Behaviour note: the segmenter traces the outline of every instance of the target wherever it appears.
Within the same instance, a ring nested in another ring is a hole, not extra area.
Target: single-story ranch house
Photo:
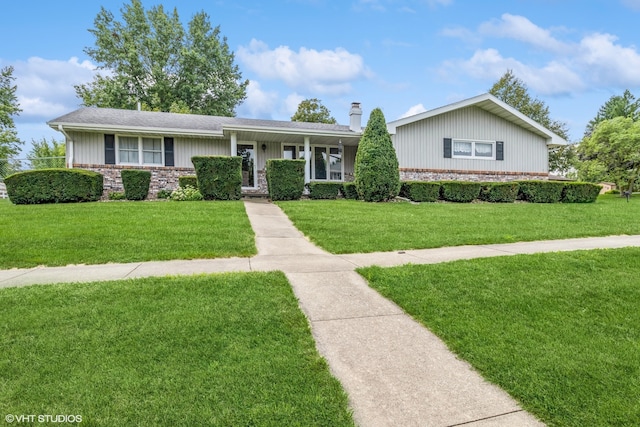
[[[362,110],[359,103],[353,103],[350,112],[350,125],[341,125],[250,119],[85,107],[48,122],[49,126],[63,134],[66,142],[66,162],[69,168],[80,168],[101,172],[105,178],[105,192],[122,190],[120,170],[130,168],[150,170],[152,174],[151,195],[155,195],[160,189],[177,189],[179,176],[195,174],[191,159],[195,155],[242,155],[243,194],[267,194],[265,170],[266,160],[274,158],[306,159],[305,181],[349,181],[353,179],[354,162],[361,135]],[[491,95],[486,94],[440,108],[388,123],[399,161],[401,178],[427,180],[456,179],[489,181],[523,179],[548,179],[548,145],[567,144],[564,140]]]

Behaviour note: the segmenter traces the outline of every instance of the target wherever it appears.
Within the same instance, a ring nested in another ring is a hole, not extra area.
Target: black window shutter
[[[444,138],[444,158],[452,158],[452,139],[450,138]]]
[[[111,134],[104,134],[105,152],[105,164],[116,164],[115,147],[115,135]]]
[[[497,141],[496,144],[496,160],[504,161],[504,142],[502,141]]]
[[[171,137],[165,137],[164,140],[165,163],[165,166],[175,166],[174,161],[174,139]]]

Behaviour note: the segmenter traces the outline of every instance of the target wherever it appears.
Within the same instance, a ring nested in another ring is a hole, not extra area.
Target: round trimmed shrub
[[[309,197],[312,199],[336,199],[342,186],[342,183],[332,182],[311,182],[309,185]]]
[[[564,189],[565,183],[556,181],[542,181],[533,180],[529,181],[519,181],[519,198],[526,201],[534,203],[556,203],[561,201],[563,189]]]
[[[195,175],[186,175],[182,176],[179,176],[178,180],[179,186],[184,188],[185,187],[190,186],[194,188],[198,188],[197,185],[197,176]]]
[[[242,195],[242,158],[239,156],[195,156],[191,158],[196,171],[197,181],[197,187],[205,200],[239,200]]]
[[[357,200],[359,198],[355,182],[344,182],[342,185],[341,192],[344,198],[347,199]]]
[[[441,184],[440,182],[421,181],[404,181],[402,185],[400,194],[404,197],[416,202],[435,202],[440,198]]]
[[[601,190],[602,186],[596,184],[584,182],[569,182],[564,185],[561,202],[566,203],[591,203],[595,202]]]

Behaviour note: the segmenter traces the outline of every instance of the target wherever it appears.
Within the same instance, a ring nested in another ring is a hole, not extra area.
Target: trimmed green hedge
[[[446,181],[441,183],[441,198],[444,200],[453,202],[468,203],[478,198],[480,192],[481,184],[477,182],[455,181]]]
[[[270,199],[275,201],[282,200],[297,200],[301,198],[304,190],[304,174],[305,160],[277,159],[268,159],[266,165],[266,175],[269,195]]]
[[[151,176],[151,171],[137,170],[125,169],[121,171],[121,176],[126,198],[128,200],[142,200],[146,199],[149,191]]]
[[[341,192],[344,198],[347,199],[357,200],[359,197],[357,190],[357,188],[355,182],[344,182],[342,185]]]
[[[238,156],[195,156],[191,158],[196,171],[197,181],[197,188],[205,200],[238,200],[241,198],[242,174],[242,158]]]
[[[601,190],[602,186],[596,184],[584,182],[569,182],[564,185],[561,201],[564,203],[591,203],[595,202]]]
[[[530,181],[519,181],[519,193],[518,197],[519,199],[534,203],[556,203],[561,201],[563,190],[565,186],[565,182],[555,181],[540,181],[532,180]]]
[[[12,203],[19,204],[64,203],[96,201],[101,198],[103,191],[103,175],[95,172],[78,169],[41,169],[13,174],[5,178],[5,182],[8,195]]]
[[[178,179],[179,186],[182,188],[187,188],[185,187],[190,186],[196,189],[198,188],[197,185],[197,176],[195,175],[183,175],[185,176],[180,176]]]
[[[487,182],[482,184],[479,199],[484,201],[498,203],[510,203],[515,202],[519,192],[519,186],[518,182]]]
[[[312,199],[336,199],[342,186],[342,183],[336,182],[311,182],[309,185],[309,197]]]
[[[419,181],[403,181],[401,187],[400,195],[413,201],[418,202],[435,202],[440,198],[441,184],[440,182]]]

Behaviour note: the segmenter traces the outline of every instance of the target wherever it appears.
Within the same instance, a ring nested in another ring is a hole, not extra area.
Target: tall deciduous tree
[[[637,182],[640,174],[640,121],[635,121],[629,117],[617,117],[601,121],[595,128],[590,136],[585,137],[579,146],[579,153],[583,160],[583,164],[580,171],[583,179],[594,181],[609,180],[614,182],[621,188],[632,190],[635,182]]]
[[[542,101],[529,95],[528,89],[524,82],[515,76],[512,70],[508,70],[492,87],[489,92],[504,102],[553,132],[565,140],[569,140],[568,129],[566,123],[552,119],[547,105]],[[575,154],[571,147],[567,146],[560,147],[551,147],[549,150],[549,170],[565,174],[574,168],[576,160]]]
[[[377,108],[371,112],[370,117],[359,144],[354,165],[355,185],[360,198],[366,201],[373,202],[386,201],[392,199],[398,195],[400,189],[399,166],[395,150],[388,132],[385,118],[381,109]]]
[[[605,120],[612,119],[616,117],[627,117],[637,121],[640,117],[640,100],[636,99],[634,95],[629,90],[625,90],[622,96],[618,95],[613,96],[601,106],[596,116],[588,124],[585,130],[585,136],[590,136],[598,124]]]
[[[6,159],[19,153],[22,142],[18,137],[14,119],[22,110],[20,109],[16,94],[17,86],[13,84],[15,77],[13,77],[13,67],[9,66],[0,69],[0,159]]]
[[[315,98],[305,99],[299,103],[296,113],[291,117],[291,121],[306,122],[336,124],[336,120],[331,114],[327,107],[323,105],[319,99]]]
[[[117,20],[111,12],[102,7],[94,22],[95,28],[89,30],[95,37],[95,46],[86,48],[85,52],[96,62],[104,74],[98,74],[91,83],[75,86],[78,97],[82,99],[84,105],[117,108],[134,109],[139,101],[146,110],[196,113],[209,115],[234,116],[235,107],[245,99],[248,81],[242,81],[242,76],[227,43],[226,37],[221,38],[220,27],[212,27],[208,15],[204,12],[197,13],[190,21],[186,30],[181,23],[177,10],[167,14],[161,4],[146,11],[139,0],[133,0],[121,9],[122,21]]]

